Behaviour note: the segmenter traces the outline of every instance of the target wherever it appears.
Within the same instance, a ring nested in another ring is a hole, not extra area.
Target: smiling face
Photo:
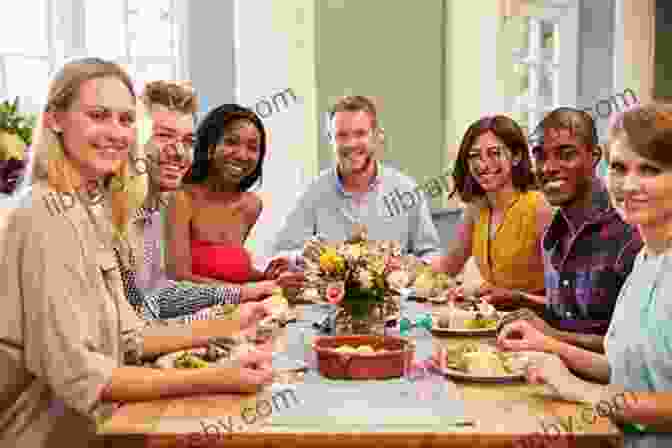
[[[373,119],[370,113],[363,110],[357,111],[340,111],[335,113],[333,120],[333,138],[334,150],[342,175],[359,174],[363,174],[368,170],[373,162],[373,136],[374,132],[373,125]]]
[[[219,143],[210,149],[212,163],[211,167],[215,174],[227,183],[237,185],[245,178],[251,175],[255,170],[260,161],[261,153],[261,134],[255,125],[248,120],[242,119],[228,124]]]
[[[672,223],[672,169],[640,156],[632,150],[625,137],[620,137],[610,143],[610,159],[608,175],[608,186],[610,194],[617,206],[628,223],[646,228],[669,227]]]
[[[486,193],[498,191],[506,187],[513,188],[512,177],[512,153],[500,139],[492,131],[487,131],[479,136],[469,150],[466,158],[470,173]]]
[[[589,146],[582,142],[581,138],[567,129],[554,129],[550,128],[544,130],[544,137],[543,144],[534,148],[532,152],[535,160],[540,184],[548,202],[553,206],[568,207],[578,202],[589,200],[588,196],[591,190],[594,166],[597,156],[590,150]]]
[[[193,118],[190,114],[171,109],[159,104],[154,104],[151,109],[153,125],[152,137],[149,144],[154,147],[146,152],[157,158],[158,164],[150,164],[150,175],[153,183],[159,186],[160,191],[175,191],[181,184],[182,179],[191,165],[193,156],[194,130]]]
[[[59,129],[63,142],[64,152],[73,165],[85,179],[95,179],[118,172],[123,162],[127,160],[130,147],[135,141],[135,100],[126,85],[116,77],[109,76],[87,80],[80,85],[78,94],[69,108],[65,111],[49,112],[45,114],[45,124],[53,129]]]

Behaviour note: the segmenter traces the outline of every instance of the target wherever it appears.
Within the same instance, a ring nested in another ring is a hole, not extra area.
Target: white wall
[[[276,233],[289,210],[293,207],[298,194],[317,173],[318,122],[316,102],[314,0],[296,0],[288,3],[269,0],[234,0],[236,100],[241,104],[253,108],[261,101],[267,100],[272,103],[271,96],[291,88],[298,99],[295,103],[289,94],[287,107],[276,97],[277,107],[270,114],[266,105],[260,104],[256,112],[266,116],[263,120],[269,136],[269,142],[261,192],[264,203],[264,210],[247,246],[257,255],[266,256],[271,255],[271,246]]]

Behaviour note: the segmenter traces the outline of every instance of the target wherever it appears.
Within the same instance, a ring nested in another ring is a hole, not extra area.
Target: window
[[[10,16],[3,21],[3,25],[0,29],[0,97],[13,99],[17,96],[21,97],[20,106],[23,111],[36,111],[46,95],[46,91],[48,76],[55,52],[49,52],[55,46],[50,42],[51,38],[49,31],[53,26],[50,14],[51,2],[46,0],[27,0],[14,3],[11,9]],[[30,32],[26,32],[25,23],[30,23],[35,26]]]
[[[524,48],[515,49],[513,53],[513,62],[520,80],[521,90],[513,103],[513,116],[531,133],[546,113],[562,105],[576,104],[577,94],[577,76],[576,72],[578,48],[577,44],[578,34],[578,6],[575,0],[547,0],[539,3],[543,6],[531,10],[523,25],[526,44]]]
[[[186,0],[22,0],[13,4],[0,29],[0,99],[20,97],[21,110],[28,112],[38,112],[46,96],[50,74],[68,57],[97,56],[114,60],[122,64],[137,83],[157,79],[177,79],[179,74],[186,72],[180,64],[184,59],[179,53],[180,31],[184,29],[181,19]]]
[[[117,0],[102,2],[95,0],[86,0],[86,37],[88,53],[114,59],[123,64],[137,83],[158,79],[176,79],[178,71],[178,17],[177,0]]]

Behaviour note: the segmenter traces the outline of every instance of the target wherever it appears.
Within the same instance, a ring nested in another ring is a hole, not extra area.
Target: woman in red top
[[[261,179],[263,163],[266,150],[266,136],[262,122],[256,114],[250,110],[234,104],[228,104],[217,107],[208,113],[197,129],[193,165],[184,180],[185,188],[177,193],[169,208],[168,229],[169,240],[167,262],[168,272],[176,279],[196,282],[243,283],[254,282],[243,287],[241,300],[256,300],[272,294],[277,287],[298,287],[302,280],[302,274],[280,273],[287,264],[285,259],[274,263],[264,272],[258,271],[253,265],[251,256],[243,246],[262,209],[262,202],[257,193],[247,191]]]

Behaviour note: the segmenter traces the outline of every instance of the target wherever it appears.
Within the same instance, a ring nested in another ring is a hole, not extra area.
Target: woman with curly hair
[[[248,190],[261,180],[264,159],[266,152],[266,135],[264,127],[258,116],[250,110],[234,104],[225,104],[210,111],[199,125],[197,131],[193,166],[184,179],[185,188],[177,194],[169,210],[168,270],[176,280],[238,284],[250,282],[241,289],[241,300],[258,299],[273,294],[278,287],[298,287],[302,281],[302,273],[281,272],[288,267],[287,259],[280,259],[270,265],[266,272],[260,272],[253,265],[251,257],[243,245],[262,210],[262,201],[257,194]]]

